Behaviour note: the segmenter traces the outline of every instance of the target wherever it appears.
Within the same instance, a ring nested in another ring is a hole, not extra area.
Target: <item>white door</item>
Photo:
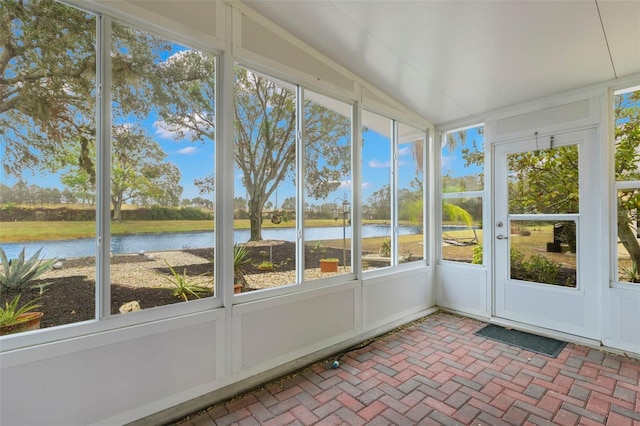
[[[590,190],[598,187],[596,174],[588,172],[594,160],[595,130],[583,130],[551,135],[538,135],[529,139],[500,144],[494,146],[494,264],[494,309],[496,317],[589,338],[598,338],[597,268],[587,250],[590,244],[597,243],[596,225],[591,205],[597,200],[597,194]]]

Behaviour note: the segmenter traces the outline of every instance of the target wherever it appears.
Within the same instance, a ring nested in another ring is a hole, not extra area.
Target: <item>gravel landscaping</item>
[[[121,306],[127,302],[138,301],[142,309],[176,303],[182,300],[172,295],[173,284],[166,278],[172,277],[167,264],[171,265],[177,273],[182,274],[185,270],[188,277],[200,285],[213,288],[213,249],[205,248],[137,254],[115,255],[111,257],[111,314],[118,314]],[[49,283],[40,300],[44,314],[41,324],[42,328],[95,319],[95,259],[91,257],[63,259],[61,269],[48,271],[32,284]],[[267,243],[252,243],[248,245],[251,264],[247,266],[246,277],[248,286],[243,292],[295,283],[295,243],[282,241],[274,245]],[[307,247],[305,254],[305,279],[312,279],[335,275],[335,273],[321,273],[319,269],[319,259],[329,257],[342,258],[342,249],[325,247],[320,250]],[[39,296],[38,288],[22,292],[21,303],[27,302]],[[261,271],[257,267],[261,262],[271,258],[276,267],[274,271]],[[16,294],[10,292],[0,298],[2,305]],[[148,260],[147,255],[153,255],[153,260]],[[212,293],[203,297],[212,297]],[[347,259],[351,258],[348,251]]]

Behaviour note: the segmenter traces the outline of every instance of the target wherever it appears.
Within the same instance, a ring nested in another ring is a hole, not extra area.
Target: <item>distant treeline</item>
[[[47,207],[21,207],[13,205],[4,205],[0,207],[0,222],[29,221],[95,221],[96,217],[96,213],[94,209],[81,209],[65,207],[45,208]],[[142,208],[123,210],[122,212],[123,220],[213,220],[214,216],[211,212],[204,211],[198,208],[188,207],[177,208],[173,207],[167,207],[154,206],[147,208]],[[113,216],[113,209],[111,213]]]

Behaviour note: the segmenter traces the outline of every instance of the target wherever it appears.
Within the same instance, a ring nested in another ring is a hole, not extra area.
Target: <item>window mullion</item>
[[[96,217],[96,241],[97,245],[96,268],[96,318],[104,318],[110,315],[110,203],[111,157],[111,20],[108,16],[99,15],[97,21],[96,83],[97,87],[96,114],[96,147],[97,163],[96,200],[97,204]]]
[[[391,266],[397,266],[399,261],[398,250],[399,245],[398,236],[398,152],[398,124],[396,120],[391,120],[391,146],[390,191],[391,225],[390,229],[391,235]]]
[[[305,260],[304,256],[305,252],[304,227],[305,179],[304,155],[305,151],[304,147],[305,139],[304,131],[305,119],[304,96],[304,90],[299,84],[296,88],[296,168],[296,221],[296,284],[302,283],[304,278],[305,264]]]

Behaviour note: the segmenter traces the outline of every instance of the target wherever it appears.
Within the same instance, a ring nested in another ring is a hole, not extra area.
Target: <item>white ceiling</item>
[[[436,124],[447,122],[596,83],[640,72],[640,1],[573,0],[569,1],[429,1],[380,0],[360,1],[326,0],[299,1],[273,0],[245,0],[246,4],[313,47]]]

